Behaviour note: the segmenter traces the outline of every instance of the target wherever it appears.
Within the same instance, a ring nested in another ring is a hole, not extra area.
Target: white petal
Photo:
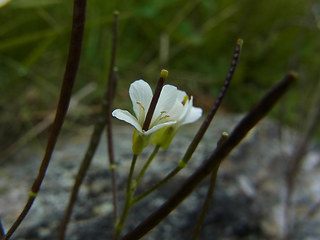
[[[142,133],[142,128],[135,117],[127,111],[119,109],[117,109],[112,112],[112,115],[120,120],[122,120],[130,124],[135,127],[138,131]]]
[[[174,105],[177,98],[178,91],[176,87],[171,85],[165,85],[162,90],[156,107],[154,113],[153,118],[151,119],[157,118],[159,114],[163,111],[169,112],[170,110]]]
[[[185,117],[181,123],[181,125],[182,125],[194,122],[198,120],[202,115],[202,110],[201,108],[193,107],[192,107],[189,112]]]
[[[170,119],[178,120],[182,118],[181,117],[185,114],[184,113],[187,109],[187,107],[183,105],[181,101],[177,100],[170,111],[169,111],[168,115],[170,116]]]
[[[161,128],[165,126],[172,125],[176,123],[176,121],[172,121],[170,122],[162,123],[155,126],[148,130],[149,131],[144,132],[145,135],[149,135],[153,133]]]
[[[137,118],[141,118],[139,116],[139,105],[136,103],[138,102],[142,103],[141,104],[145,109],[145,113],[147,113],[153,94],[151,88],[148,83],[141,79],[136,81],[131,84],[129,89],[129,93],[133,106],[134,113],[135,113]],[[143,116],[143,120],[145,117],[146,116]]]
[[[178,101],[182,103],[185,97],[186,96],[187,96],[186,92],[179,90],[178,89],[177,100]]]

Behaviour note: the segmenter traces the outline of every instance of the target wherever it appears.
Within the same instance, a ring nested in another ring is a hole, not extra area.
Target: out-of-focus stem
[[[194,230],[191,240],[197,240],[198,236],[204,221],[207,213],[210,206],[211,199],[212,199],[215,187],[216,180],[217,174],[220,164],[219,164],[217,168],[211,173],[210,182],[208,189],[207,195],[203,205],[196,224]],[[227,140],[228,134],[225,132],[223,132],[220,139],[217,144],[217,148],[221,146]]]
[[[90,139],[89,145],[85,154],[82,161],[75,180],[69,199],[62,222],[61,223],[59,234],[59,240],[64,240],[66,231],[72,212],[74,205],[76,201],[79,190],[82,183],[89,167],[91,163],[101,138],[102,133],[107,121],[108,115],[108,109],[110,109],[110,98],[112,102],[114,95],[115,89],[116,73],[114,70],[115,54],[115,50],[113,50],[111,59],[113,59],[111,62],[109,77],[109,83],[105,95],[104,99],[102,101],[102,108],[100,113],[95,124],[93,132]],[[115,27],[117,24],[117,14],[115,14]],[[114,41],[112,49],[116,48]],[[115,218],[117,209],[115,209]],[[111,87],[110,82],[113,82]],[[116,34],[115,32],[112,34]],[[116,27],[113,28],[116,29]],[[113,198],[116,199],[116,197]]]
[[[44,156],[36,178],[29,192],[29,198],[23,210],[12,226],[4,237],[5,240],[10,239],[11,236],[19,226],[28,213],[33,204],[44,178],[51,159],[52,154],[54,150],[57,139],[64,121],[65,116],[68,109],[72,91],[75,80],[80,60],[85,21],[86,9],[86,0],[74,0],[73,18],[71,38],[70,42],[69,53],[59,100],[55,117],[48,140]]]
[[[315,134],[316,130],[319,126],[320,118],[320,111],[319,107],[320,97],[319,93],[320,89],[320,80],[315,88],[314,95],[308,116],[306,120],[304,137],[301,138],[289,162],[287,171],[285,176],[286,186],[285,196],[284,214],[284,234],[283,239],[288,240],[292,239],[292,235],[294,231],[290,225],[292,221],[292,198],[295,188],[296,179],[299,172],[300,172],[302,163],[308,147],[310,141]]]
[[[115,11],[114,15],[113,36],[112,45],[112,49],[110,65],[109,74],[108,87],[107,94],[106,99],[107,97],[106,111],[107,119],[106,117],[107,131],[107,139],[108,151],[109,161],[111,176],[111,183],[112,189],[113,203],[114,221],[116,224],[117,220],[118,208],[117,189],[116,172],[114,156],[114,151],[113,138],[112,127],[111,114],[116,85],[117,77],[115,70],[116,53],[117,49],[118,27],[118,17],[119,13]]]

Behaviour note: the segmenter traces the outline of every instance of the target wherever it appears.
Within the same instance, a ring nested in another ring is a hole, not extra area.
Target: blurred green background
[[[154,87],[162,67],[169,70],[169,82],[176,85],[195,96],[196,104],[207,109],[219,92],[229,67],[236,40],[241,37],[244,41],[243,50],[235,76],[223,105],[224,111],[243,112],[248,110],[272,84],[281,79],[287,71],[292,70],[298,72],[300,80],[293,91],[288,94],[278,109],[273,112],[273,116],[281,115],[287,123],[299,128],[299,123],[306,117],[312,96],[319,81],[320,25],[320,1],[296,0],[259,1],[253,0],[165,0],[141,1],[125,0],[114,1],[100,0],[88,0],[87,20],[82,58],[74,93],[94,82],[98,87],[82,101],[87,108],[79,108],[79,113],[73,115],[73,122],[92,121],[105,86],[108,75],[113,11],[120,10],[118,51],[117,64],[120,76],[116,101],[117,107],[130,107],[127,91],[130,83],[142,77]],[[8,4],[0,9],[0,66],[1,150],[5,149],[36,124],[42,121],[56,106],[68,50],[73,0],[13,0]]]

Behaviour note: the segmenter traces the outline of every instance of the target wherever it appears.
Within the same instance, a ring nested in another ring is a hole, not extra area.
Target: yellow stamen
[[[167,118],[171,117],[169,116],[171,115],[166,115],[162,117],[160,117],[160,120]]]
[[[145,109],[141,102],[137,101],[136,104],[138,104],[140,108],[142,108],[144,111]]]
[[[189,99],[190,98],[186,95],[183,99],[182,104],[185,105],[186,103]]]
[[[167,116],[169,115],[164,116],[162,115],[167,113],[167,111],[161,111],[160,114],[156,119],[152,120],[151,124],[150,125],[150,126],[154,126],[154,125],[159,123],[161,120]]]
[[[138,116],[135,116],[138,118],[138,122],[141,124],[143,124],[143,123],[145,119],[145,109],[141,102],[138,101],[135,103],[139,105],[139,112]]]

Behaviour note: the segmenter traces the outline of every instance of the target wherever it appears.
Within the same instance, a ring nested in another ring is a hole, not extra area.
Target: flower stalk
[[[144,165],[135,181],[134,180],[134,185],[136,189],[136,185],[137,186],[144,175],[147,169],[158,152],[160,148],[160,147],[158,144],[154,149],[152,153],[145,164]]]
[[[139,156],[134,154],[131,163],[131,165],[127,181],[126,192],[126,196],[123,211],[121,216],[119,222],[116,223],[115,229],[115,233],[113,239],[114,240],[118,240],[121,233],[123,229],[124,224],[130,209],[132,205],[131,203],[132,201],[132,196],[134,192],[134,190],[132,186],[133,180],[133,175],[137,158]]]
[[[155,147],[152,153],[149,157],[147,161],[144,165],[140,172],[135,180],[133,180],[133,176],[136,163],[137,157],[139,156],[134,154],[132,160],[128,178],[127,180],[126,195],[125,202],[120,220],[119,221],[116,225],[114,240],[118,239],[123,229],[125,221],[132,206],[136,203],[134,200],[134,194],[137,187],[148,167],[158,152],[160,148],[160,146],[155,146]]]

